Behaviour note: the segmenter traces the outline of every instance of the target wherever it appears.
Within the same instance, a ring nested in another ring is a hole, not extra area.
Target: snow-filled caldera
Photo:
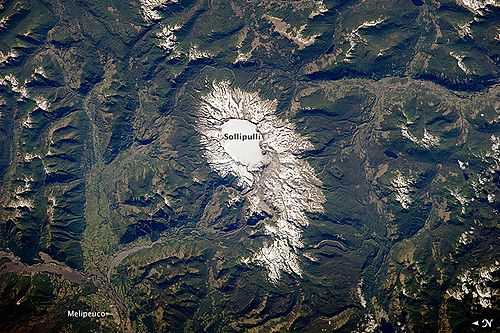
[[[259,144],[261,140],[255,138],[260,137],[260,133],[258,133],[256,125],[247,120],[241,119],[230,119],[221,125],[222,136],[222,145],[227,154],[236,161],[237,161],[251,168],[255,167],[261,164],[263,160],[262,150]]]

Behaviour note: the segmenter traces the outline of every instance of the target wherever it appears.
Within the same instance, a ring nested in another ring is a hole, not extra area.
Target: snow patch
[[[170,4],[177,3],[179,0],[140,0],[141,8],[142,15],[145,21],[150,22],[157,21],[161,19],[160,9],[164,8]]]
[[[483,9],[484,9],[489,5],[496,6],[494,7],[499,7],[500,5],[500,1],[496,0],[457,0],[457,3],[463,6],[476,13]]]
[[[457,60],[457,64],[460,69],[467,74],[473,74],[473,71],[469,70],[464,63],[465,55],[460,54],[453,52],[449,52],[450,56],[451,56]]]
[[[500,296],[500,290],[494,288],[495,284],[499,282],[499,279],[494,277],[492,273],[497,272],[500,268],[500,263],[496,260],[494,263],[475,269],[466,269],[459,274],[457,278],[458,280],[458,284],[448,289],[446,293],[449,298],[453,298],[462,301],[468,296],[472,296],[473,306],[483,308],[492,308],[492,302]]]
[[[346,53],[344,62],[350,62],[354,58],[353,53],[354,49],[356,48],[358,44],[362,43],[363,44],[367,44],[367,40],[361,36],[360,31],[361,30],[376,26],[384,22],[385,20],[384,18],[380,18],[375,20],[365,22],[356,28],[349,34],[348,39],[350,47]]]
[[[413,191],[411,187],[415,180],[411,176],[405,177],[399,170],[393,180],[392,178],[391,184],[396,192],[396,199],[401,205],[403,209],[408,209],[413,201],[411,197],[411,194]]]
[[[168,52],[169,54],[173,52],[177,43],[177,39],[174,33],[174,32],[178,31],[181,27],[180,25],[173,25],[175,26],[165,25],[167,26],[163,26],[161,31],[156,34],[156,36],[160,39],[160,43],[158,45],[160,48]]]
[[[422,139],[420,139],[410,132],[409,128],[408,128],[407,124],[403,124],[402,126],[401,124],[401,134],[406,138],[412,142],[426,149],[429,149],[440,146],[440,140],[438,136],[432,134],[425,128],[424,127]]]

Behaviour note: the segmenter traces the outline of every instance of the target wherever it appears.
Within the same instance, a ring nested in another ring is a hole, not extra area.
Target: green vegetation
[[[473,281],[463,282],[467,273],[485,288],[498,289],[499,267],[489,272],[491,279],[481,281],[481,271],[498,261],[499,212],[498,8],[490,5],[478,12],[451,0],[414,5],[413,1],[323,1],[267,1],[235,1],[181,0],[149,9],[158,17],[149,18],[140,1],[94,1],[10,0],[0,3],[0,304],[1,332],[305,332],[366,330],[370,317],[383,332],[454,332],[468,326],[479,315],[497,316],[500,306],[495,296],[485,298],[492,306],[482,307]],[[309,225],[303,228],[300,260],[303,276],[284,274],[278,285],[268,282],[265,269],[247,262],[269,238],[264,225],[275,218],[266,212],[252,215],[244,193],[231,176],[221,178],[207,164],[195,125],[200,97],[209,91],[212,80],[222,80],[276,102],[278,116],[289,120],[315,147],[300,154],[314,169],[325,197],[324,212],[309,214]],[[102,320],[78,321],[67,317],[67,310],[109,311],[114,314]],[[458,295],[464,282],[471,292]]]

